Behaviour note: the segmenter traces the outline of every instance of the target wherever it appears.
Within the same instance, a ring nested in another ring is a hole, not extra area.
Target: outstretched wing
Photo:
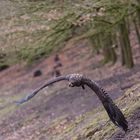
[[[123,114],[119,108],[114,104],[110,97],[109,96],[105,102],[103,102],[103,105],[106,110],[108,114],[108,115],[113,123],[119,127],[120,127],[126,132],[128,129],[128,123],[125,118]]]
[[[108,96],[107,92],[95,82],[89,79],[85,78],[84,81],[84,83],[92,89],[96,94],[99,98],[103,105],[105,109],[108,114],[109,117],[113,123],[119,127],[120,127],[126,132],[128,128],[128,123],[120,109],[116,106],[112,99]]]
[[[19,101],[16,101],[17,106],[18,105],[23,103],[26,102],[32,98],[38,93],[39,93],[39,91],[48,86],[56,82],[64,80],[68,80],[68,77],[66,76],[58,76],[60,77],[56,77],[50,80],[46,83],[44,84],[40,87],[36,89],[29,95],[28,95],[24,98]]]

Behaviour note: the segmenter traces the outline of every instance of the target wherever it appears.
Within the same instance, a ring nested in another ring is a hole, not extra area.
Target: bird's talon
[[[83,84],[82,87],[83,91],[85,88]]]
[[[69,87],[74,87],[73,83],[69,83]]]

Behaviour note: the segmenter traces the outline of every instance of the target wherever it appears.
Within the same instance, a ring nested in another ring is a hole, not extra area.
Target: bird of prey
[[[34,90],[31,94],[24,98],[19,101],[15,102],[18,104],[21,104],[28,101],[29,100],[35,96],[39,91],[48,86],[52,84],[60,81],[65,80],[69,81],[69,86],[71,87],[75,87],[75,86],[79,87],[81,86],[84,90],[85,86],[87,86],[93,90],[100,100],[104,107],[109,117],[113,123],[117,126],[121,128],[126,132],[128,129],[128,123],[120,109],[116,106],[112,100],[108,95],[107,92],[94,81],[80,74],[68,74],[70,75],[56,77],[46,82],[45,84],[38,88]]]

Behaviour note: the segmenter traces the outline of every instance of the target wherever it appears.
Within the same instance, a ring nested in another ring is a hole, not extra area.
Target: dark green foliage
[[[13,43],[12,48],[16,48],[11,51],[13,53],[12,55],[17,60],[22,60],[26,61],[30,63],[37,61],[50,55],[54,51],[58,51],[62,49],[67,41],[74,38],[74,41],[82,40],[83,39],[87,39],[91,41],[93,47],[97,54],[102,51],[105,58],[105,63],[110,61],[114,63],[117,61],[117,57],[114,46],[112,47],[116,42],[116,36],[114,35],[118,30],[118,26],[122,26],[121,25],[124,19],[128,21],[126,25],[127,31],[131,31],[127,28],[131,28],[131,16],[137,13],[137,17],[140,21],[139,15],[140,11],[139,0],[135,1],[130,0],[129,2],[126,0],[123,1],[119,0],[114,1],[112,0],[103,0],[99,1],[95,0],[94,1],[90,0],[85,1],[77,0],[76,1],[70,0],[62,0],[58,1],[52,0],[29,0],[22,2],[18,0],[13,0],[13,2],[16,1],[19,7],[20,11],[17,15],[17,19],[14,25],[22,25],[28,27],[32,27],[32,31],[28,31],[28,28],[25,30],[12,32],[7,35],[4,41],[7,42],[11,38],[24,40],[23,43]],[[122,56],[123,64],[126,64],[126,59],[131,60],[131,64],[127,65],[128,68],[133,66],[132,59],[131,47],[123,47],[122,52]],[[130,41],[129,41],[128,33],[124,32],[123,35],[126,35],[126,37],[121,36],[120,42],[121,46],[130,46]],[[10,22],[12,20],[9,18]],[[10,40],[13,42],[13,39]],[[137,34],[138,37],[138,31]]]
[[[8,67],[9,69],[9,65],[5,64],[0,64],[0,72],[7,69]]]

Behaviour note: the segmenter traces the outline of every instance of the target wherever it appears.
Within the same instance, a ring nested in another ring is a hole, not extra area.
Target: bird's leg
[[[85,88],[84,83],[82,86],[83,91]]]

